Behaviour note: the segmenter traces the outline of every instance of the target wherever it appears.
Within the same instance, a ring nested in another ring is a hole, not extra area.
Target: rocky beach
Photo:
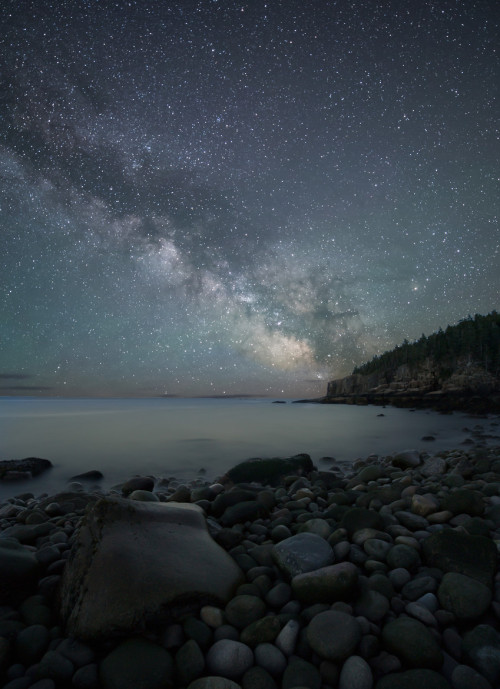
[[[106,491],[100,490],[98,472],[78,476],[55,496],[13,491],[14,497],[4,500],[0,508],[0,670],[3,689],[140,689],[415,689],[495,689],[500,686],[500,574],[497,567],[500,544],[500,448],[478,444],[435,454],[409,450],[385,456],[372,455],[348,465],[325,457],[314,466],[309,456],[243,462],[215,481],[202,476],[188,483],[170,477],[134,476]]]

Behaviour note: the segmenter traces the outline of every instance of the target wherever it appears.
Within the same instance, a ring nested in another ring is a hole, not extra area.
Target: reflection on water
[[[239,399],[62,399],[0,398],[0,459],[36,456],[48,458],[54,463],[54,470],[34,481],[0,486],[0,495],[10,495],[26,490],[37,492],[61,488],[71,476],[92,469],[99,469],[106,476],[102,484],[107,487],[137,473],[193,478],[202,467],[211,479],[244,459],[257,456],[285,456],[307,451],[316,462],[325,455],[348,461],[374,453],[385,454],[413,447],[433,452],[457,446],[467,436],[461,428],[479,423],[461,414],[443,416],[432,412],[378,407],[354,407],[346,405],[272,404],[270,400]],[[432,443],[421,441],[422,436],[436,436]]]

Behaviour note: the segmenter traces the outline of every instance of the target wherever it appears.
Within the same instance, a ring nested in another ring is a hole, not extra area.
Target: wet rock
[[[367,590],[360,595],[355,602],[354,609],[356,615],[365,617],[372,622],[376,623],[382,620],[388,612],[390,606],[389,601],[386,597],[377,591],[371,590]]]
[[[473,619],[481,616],[489,607],[492,597],[490,589],[484,584],[479,581],[465,575],[454,572],[449,572],[444,575],[438,590],[438,596],[441,606],[445,609],[453,613],[457,618],[462,620]]]
[[[136,689],[140,687],[144,689],[165,689],[173,686],[173,662],[169,653],[163,648],[147,640],[134,638],[124,641],[106,656],[100,663],[99,674],[103,689]]]
[[[27,666],[31,665],[40,660],[42,656],[46,651],[49,644],[49,631],[45,626],[37,624],[29,626],[22,630],[18,635],[16,639],[16,651],[18,660],[22,663]]]
[[[221,519],[221,522],[224,527],[230,527],[236,524],[254,520],[266,514],[266,512],[262,504],[255,500],[238,503],[238,504],[228,507],[225,511]]]
[[[300,625],[298,621],[294,619],[290,619],[284,626],[278,635],[275,640],[275,644],[287,657],[294,653],[300,629]]]
[[[0,460],[0,481],[16,480],[30,478],[39,474],[49,469],[53,466],[49,460],[35,457],[30,457],[22,459]]]
[[[48,650],[38,664],[36,675],[40,678],[46,678],[54,680],[56,684],[69,684],[74,673],[74,666],[72,662],[56,651]]]
[[[130,479],[123,484],[121,488],[123,495],[127,496],[136,490],[141,490],[152,491],[154,487],[154,479],[148,476],[144,477],[137,476]]]
[[[472,516],[480,516],[484,513],[485,504],[482,495],[479,491],[471,490],[465,488],[458,489],[447,494],[442,501],[442,509],[447,510],[455,514],[468,514]]]
[[[411,572],[415,570],[420,563],[420,557],[417,550],[410,546],[402,544],[397,544],[392,547],[388,553],[386,558],[388,566],[392,569],[397,569],[402,568]]]
[[[288,664],[284,672],[281,685],[282,689],[292,689],[302,687],[307,687],[307,689],[320,689],[322,683],[320,674],[318,670],[314,665],[299,657],[294,657]]]
[[[90,470],[88,471],[74,476],[69,479],[71,481],[82,481],[80,480],[96,481],[100,480],[104,477],[101,471],[95,470]]]
[[[383,528],[383,521],[376,511],[363,508],[354,507],[346,511],[341,520],[341,526],[346,529],[349,536],[362,529],[369,528],[378,530]]]
[[[436,669],[441,667],[443,660],[443,656],[438,643],[430,631],[419,621],[405,617],[400,617],[386,624],[382,631],[382,641],[387,651],[394,654],[410,667]]]
[[[275,484],[284,476],[295,474],[303,474],[311,472],[314,467],[310,456],[306,454],[300,454],[286,459],[278,458],[265,459],[257,458],[247,460],[235,466],[227,472],[227,476],[233,483],[252,482],[263,482],[269,485]]]
[[[0,604],[12,604],[18,602],[35,590],[40,570],[40,566],[35,554],[13,539],[3,538],[0,541]]]
[[[361,628],[358,621],[353,617],[343,612],[329,610],[318,614],[313,618],[307,628],[307,639],[312,649],[322,658],[336,662],[345,658],[352,654],[361,639]]]
[[[270,643],[262,643],[257,646],[255,650],[255,661],[257,665],[265,669],[273,676],[281,676],[287,666],[287,660],[284,654],[274,645]]]
[[[427,669],[414,669],[403,672],[392,673],[384,676],[375,684],[375,689],[451,689],[449,682],[440,673]]]
[[[238,629],[242,629],[261,618],[265,615],[266,609],[264,601],[256,595],[236,595],[228,604],[225,609],[225,616],[228,623],[234,626]]]
[[[241,572],[231,557],[209,537],[201,511],[194,505],[174,505],[163,503],[144,503],[121,498],[107,498],[99,501],[87,515],[75,543],[63,574],[60,598],[61,614],[69,633],[81,639],[96,639],[130,631],[137,634],[146,625],[207,604],[225,605],[242,579]]]
[[[349,599],[357,585],[358,577],[358,569],[353,563],[344,562],[297,575],[291,580],[291,585],[294,596],[301,602],[310,604],[315,603],[332,603],[336,601]]]
[[[242,689],[277,689],[276,683],[270,674],[262,667],[254,666],[245,673],[241,681]]]
[[[396,454],[392,457],[392,465],[399,468],[404,469],[413,468],[417,467],[421,464],[421,460],[420,453],[416,450],[407,450]]]
[[[438,568],[445,572],[457,572],[476,579],[489,586],[497,569],[497,548],[491,539],[481,536],[473,536],[450,529],[446,529],[432,534],[424,540],[422,548],[424,562],[429,566]]]
[[[353,656],[349,657],[345,662],[340,673],[338,689],[371,689],[373,685],[373,678],[372,671],[366,660],[359,656]]]
[[[254,663],[254,657],[251,649],[243,643],[225,639],[216,642],[210,649],[206,657],[206,662],[208,671],[214,674],[229,678],[234,680],[240,678]]]
[[[212,676],[207,676],[195,680],[189,684],[188,689],[242,689],[241,685],[231,680],[224,677]]]
[[[148,490],[136,489],[129,494],[129,499],[138,501],[149,502],[159,502],[159,499],[157,495]]]
[[[205,666],[205,658],[198,644],[192,638],[184,644],[178,650],[175,658],[176,676],[182,685],[186,685],[201,675]]]
[[[492,689],[491,685],[486,678],[467,665],[457,665],[452,672],[451,679],[453,689]]]
[[[324,567],[333,563],[334,559],[333,551],[330,545],[322,538],[316,534],[306,533],[302,533],[291,537],[280,542],[273,547],[272,556],[276,564],[289,578]]]
[[[490,625],[482,624],[475,627],[464,635],[462,644],[463,660],[472,666],[482,675],[487,678],[493,687],[500,685],[500,633]]]

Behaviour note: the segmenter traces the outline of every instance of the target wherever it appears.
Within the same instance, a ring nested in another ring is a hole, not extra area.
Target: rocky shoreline
[[[0,678],[4,689],[138,689],[292,689],[302,687],[313,689],[494,689],[500,685],[500,574],[497,566],[500,546],[500,448],[476,446],[431,455],[411,450],[384,457],[371,456],[347,466],[325,458],[317,469],[306,454],[286,460],[244,463],[213,483],[201,477],[191,483],[138,475],[105,493],[84,478],[69,485],[63,494],[36,496],[26,491],[0,505]]]
[[[474,415],[482,415],[490,413],[498,414],[500,410],[500,393],[477,394],[477,392],[464,390],[458,391],[438,391],[429,392],[408,391],[400,392],[369,392],[341,394],[331,394],[318,398],[297,400],[296,403],[343,404],[362,406],[372,405],[377,406],[393,406],[399,408],[428,409],[447,414],[458,411],[464,412]]]

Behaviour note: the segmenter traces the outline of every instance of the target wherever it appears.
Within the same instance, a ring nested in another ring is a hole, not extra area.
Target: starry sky
[[[499,8],[495,0],[251,0],[129,0],[4,0],[0,25],[0,381],[1,395],[136,396],[177,395],[222,395],[317,396],[325,393],[327,380],[345,375],[375,354],[476,313],[486,313],[499,306],[498,148]]]

